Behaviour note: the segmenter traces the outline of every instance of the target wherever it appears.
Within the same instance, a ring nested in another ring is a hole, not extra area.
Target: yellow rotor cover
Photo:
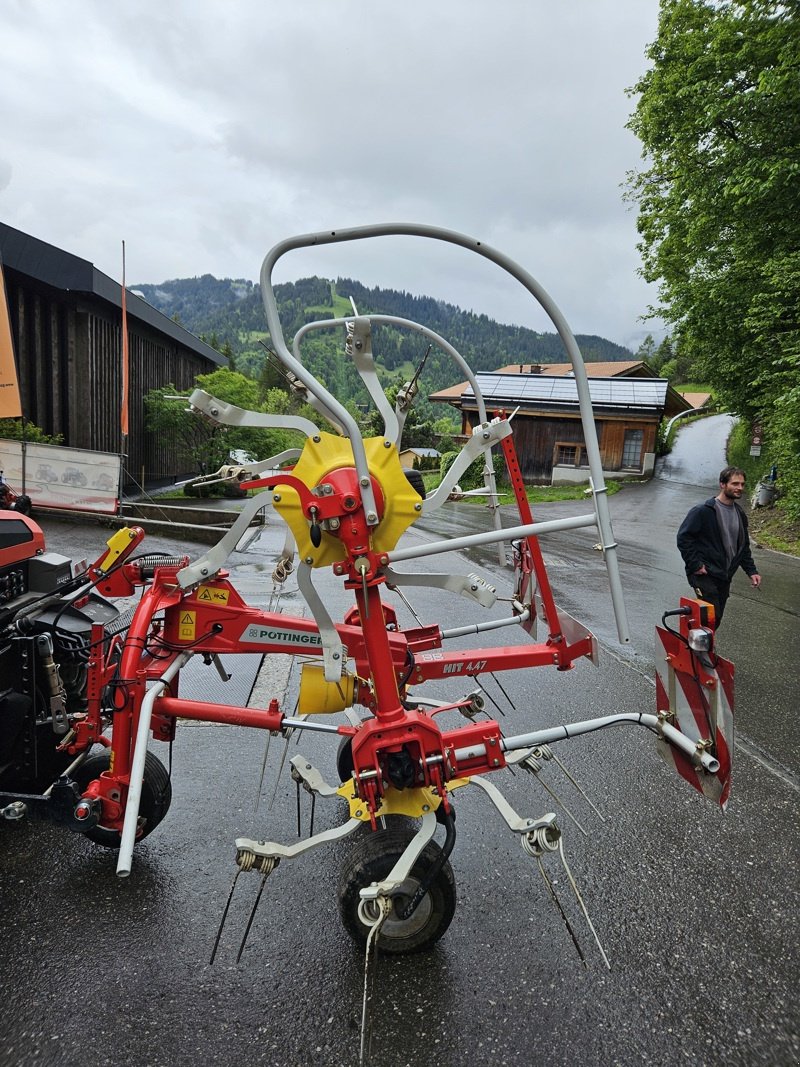
[[[383,513],[379,523],[370,530],[370,547],[377,552],[388,552],[394,548],[402,534],[417,519],[422,498],[410,485],[403,472],[396,446],[383,438],[371,438],[364,441],[369,472],[380,487],[384,500]],[[309,521],[303,512],[297,490],[277,482],[275,486],[274,506],[294,534],[300,556],[315,568],[332,565],[347,558],[344,546],[337,536],[322,528],[322,539],[319,548],[312,544],[309,531]],[[316,439],[308,438],[297,463],[291,473],[312,490],[325,481],[326,476],[337,470],[356,467],[349,439],[323,432]]]

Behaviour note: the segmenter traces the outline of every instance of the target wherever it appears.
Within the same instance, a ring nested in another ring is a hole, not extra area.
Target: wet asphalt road
[[[455,920],[431,954],[380,960],[375,991],[373,1063],[400,1065],[609,1064],[786,1065],[798,1061],[797,960],[798,737],[794,713],[797,679],[800,561],[755,549],[765,584],[759,593],[737,578],[719,646],[737,664],[737,759],[733,797],[724,816],[670,774],[647,732],[630,728],[601,732],[553,748],[605,816],[604,824],[552,764],[542,774],[589,833],[585,836],[561,815],[567,858],[612,965],[606,971],[554,856],[547,867],[587,958],[584,969],[535,865],[476,788],[457,791],[458,839],[452,858],[459,893]],[[273,739],[258,813],[253,812],[264,748],[260,733],[234,728],[181,726],[173,751],[173,805],[163,824],[136,849],[131,879],[116,879],[115,856],[76,836],[34,822],[0,826],[0,896],[4,929],[0,957],[4,1010],[0,1065],[144,1064],[175,1067],[197,1063],[350,1066],[358,1061],[363,964],[336,913],[338,869],[347,846],[325,846],[305,859],[283,863],[268,881],[240,964],[235,959],[259,878],[241,876],[215,965],[207,963],[234,869],[234,838],[243,834],[289,842],[296,837],[295,791],[285,771],[277,775],[284,744]],[[653,626],[687,589],[674,542],[675,528],[689,506],[712,493],[721,461],[697,475],[694,457],[712,460],[726,433],[725,423],[710,419],[683,430],[669,467],[648,485],[627,487],[610,500],[633,639],[627,647],[617,645],[595,534],[580,530],[542,540],[558,603],[589,625],[601,640],[601,666],[581,665],[566,674],[538,668],[485,682],[486,692],[503,708],[505,733],[617,711],[653,710]],[[280,533],[272,526],[250,551],[234,557],[235,582],[249,602],[262,603]],[[523,815],[558,809],[535,776],[505,772],[492,777]],[[412,599],[423,621],[459,625],[476,615],[469,603],[424,591]],[[93,556],[103,532],[48,520],[43,523],[51,549]],[[425,571],[473,569],[500,581],[494,555],[468,562],[442,555],[420,563]],[[290,743],[333,779],[330,742],[306,736]],[[475,517],[469,505],[449,505],[442,521],[463,534]],[[317,802],[315,830],[340,822],[339,802]],[[542,506],[537,519],[586,511],[585,503]],[[264,686],[268,697],[285,684],[280,667]],[[464,691],[453,681],[429,693],[446,698]],[[285,612],[302,609],[295,592],[284,600]],[[285,706],[293,707],[297,676],[291,676]],[[174,546],[157,536],[146,542],[154,549]],[[514,641],[501,631],[484,644]]]

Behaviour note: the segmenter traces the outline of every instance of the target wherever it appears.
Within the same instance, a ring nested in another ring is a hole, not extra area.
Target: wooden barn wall
[[[145,429],[144,396],[152,389],[172,384],[180,392],[190,391],[198,374],[207,373],[212,369],[205,360],[180,345],[149,330],[140,323],[129,318],[129,434],[127,442],[125,466],[127,483],[146,481],[174,476],[186,473],[186,463],[179,458],[175,440],[162,434],[152,434]],[[121,347],[121,323],[96,312],[88,316],[89,354],[89,381],[102,382],[102,388],[94,388],[88,399],[93,440],[110,443],[92,445],[107,451],[120,450]]]
[[[556,442],[583,442],[583,428],[579,417],[531,417],[518,413],[513,422],[515,446],[523,478],[528,483],[549,483],[552,474],[554,449]],[[473,425],[477,424],[477,417],[470,413]]]
[[[552,474],[555,443],[584,443],[582,422],[578,416],[532,416],[518,413],[514,420],[514,440],[523,477],[527,483],[549,482]],[[642,454],[655,451],[657,419],[628,416],[623,418],[597,416],[595,423],[603,469],[611,472],[622,469],[622,456],[625,432],[630,429],[643,429]],[[477,415],[473,412],[468,412],[470,427],[477,424]]]
[[[603,429],[600,445],[602,463],[605,470],[614,471],[622,469],[622,458],[625,433],[629,430],[642,429],[643,437],[641,454],[642,460],[645,453],[655,451],[657,424],[653,419],[626,417],[623,419],[603,420]]]
[[[68,435],[69,323],[65,309],[35,290],[26,290],[10,283],[9,271],[6,275],[9,303],[9,311],[17,358],[19,383],[23,410],[27,419],[46,429],[48,433]]]
[[[64,443],[72,447],[119,452],[121,445],[120,422],[121,376],[121,311],[79,294],[69,294],[35,283],[7,268],[5,276],[24,416],[49,434],[62,436]],[[173,384],[180,392],[190,391],[198,374],[212,372],[214,364],[129,315],[129,431],[126,466],[128,485],[135,481],[174,477],[185,472],[185,464],[178,461],[174,440],[145,431],[143,396],[151,389]]]

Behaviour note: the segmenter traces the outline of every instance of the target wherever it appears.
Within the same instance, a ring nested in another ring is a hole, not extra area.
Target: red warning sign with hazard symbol
[[[734,744],[734,664],[712,653],[705,665],[687,647],[680,635],[661,627],[656,627],[656,706],[658,714],[667,713],[669,722],[703,751],[713,755],[719,763],[719,770],[714,773],[706,771],[690,756],[664,741],[659,741],[659,750],[664,758],[694,788],[725,809],[730,795]]]

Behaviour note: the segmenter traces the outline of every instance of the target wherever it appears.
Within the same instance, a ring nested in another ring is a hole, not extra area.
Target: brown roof
[[[587,377],[607,377],[628,376],[645,367],[644,361],[638,360],[623,361],[584,362]],[[541,373],[551,375],[567,375],[572,373],[572,365],[570,361],[557,363],[541,364],[512,364],[501,368],[494,373],[510,374],[515,373]],[[652,371],[646,367],[647,376],[653,376]],[[531,369],[537,367],[536,371]]]
[[[709,403],[712,394],[709,392],[682,392],[681,394],[690,405],[692,409],[697,409],[705,406]]]

